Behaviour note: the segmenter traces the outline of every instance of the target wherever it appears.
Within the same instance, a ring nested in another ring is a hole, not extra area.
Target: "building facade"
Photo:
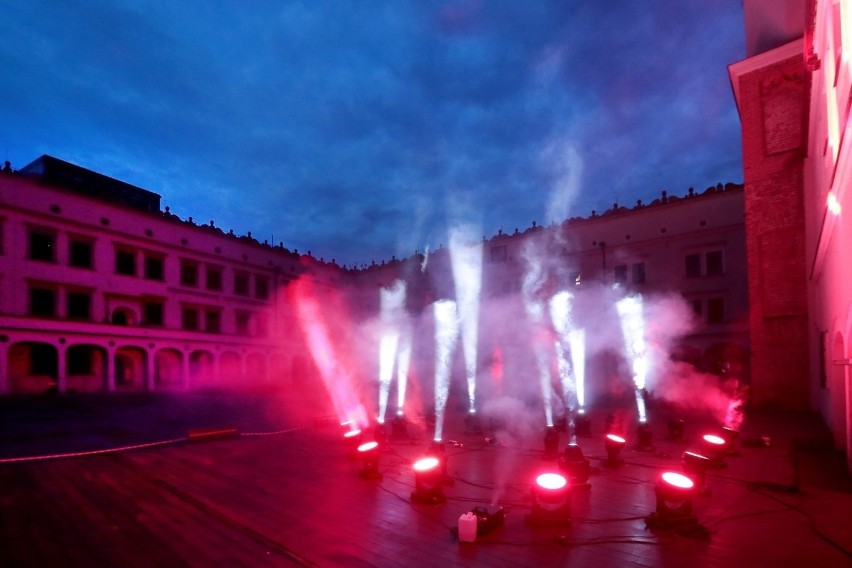
[[[852,73],[852,4],[847,0],[748,0],[744,3],[746,20],[747,58],[730,66],[730,75],[742,123],[750,286],[753,380],[772,401],[788,407],[819,411],[832,432],[835,447],[845,451],[852,472],[852,388],[849,371],[852,348],[852,270],[848,260],[852,254],[852,225],[847,218],[852,206],[849,188],[852,181],[849,144]]]
[[[305,269],[305,258],[284,249],[223,232],[211,223],[202,226],[160,210],[158,195],[45,155],[17,172],[0,172],[0,371],[0,393],[126,391],[215,387],[232,383],[265,385],[291,379],[304,367],[289,331],[292,322],[278,291]]]

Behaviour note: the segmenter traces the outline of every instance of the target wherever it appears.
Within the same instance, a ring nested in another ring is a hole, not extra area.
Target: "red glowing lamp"
[[[362,444],[358,446],[357,451],[363,453],[367,453],[373,450],[378,447],[379,443],[375,441],[371,441]]]
[[[703,436],[703,440],[708,444],[712,446],[720,447],[725,445],[726,443],[725,439],[719,436],[711,434],[707,434]]]
[[[692,479],[682,474],[675,472],[664,472],[661,477],[664,482],[676,488],[688,490],[694,488],[694,483]]]
[[[382,476],[378,469],[379,449],[379,443],[376,441],[370,441],[365,443],[360,444],[357,448],[358,453],[362,460],[362,467],[359,473],[360,477],[368,479],[380,479]]]
[[[442,490],[444,476],[441,465],[442,463],[438,457],[432,456],[426,456],[414,462],[413,466],[415,481],[415,489],[411,494],[412,501],[427,504],[435,504],[445,502],[445,497]]]
[[[361,435],[361,430],[357,429],[353,430],[351,430],[344,433],[344,438],[349,439],[356,437]]]
[[[567,479],[561,475],[556,473],[546,473],[539,475],[536,479],[536,484],[543,489],[555,491],[562,489],[567,486]]]
[[[646,522],[650,527],[663,528],[688,524],[693,524],[697,521],[692,515],[692,500],[695,488],[695,482],[684,474],[668,471],[663,473],[655,486],[656,504],[656,511],[646,518]]]
[[[570,524],[571,520],[570,501],[570,487],[566,478],[562,474],[547,472],[537,476],[531,490],[532,504],[531,513],[526,518],[530,524]]]
[[[604,442],[607,455],[606,465],[611,466],[617,466],[622,464],[623,460],[619,457],[622,449],[626,443],[626,439],[619,435],[611,433],[606,435]]]

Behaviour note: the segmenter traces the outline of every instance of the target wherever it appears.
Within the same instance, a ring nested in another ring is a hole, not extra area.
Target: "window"
[[[67,360],[68,375],[88,375],[94,372],[92,357],[92,350],[85,348],[78,347],[67,350]]]
[[[701,275],[701,256],[698,252],[693,254],[689,254],[685,256],[685,275],[688,277],[697,277]]]
[[[182,325],[183,329],[192,330],[199,330],[199,312],[197,308],[188,307],[184,307],[182,314]]]
[[[701,300],[692,300],[688,303],[690,303],[692,310],[696,317],[701,318],[703,317],[703,308]]]
[[[249,335],[249,328],[251,317],[251,313],[242,311],[236,311],[236,334],[245,336]]]
[[[116,273],[121,275],[136,276],[136,262],[135,253],[132,251],[124,249],[116,249]]]
[[[707,321],[710,323],[720,323],[724,322],[725,315],[724,310],[724,300],[721,298],[712,298],[707,300]]]
[[[255,296],[260,299],[268,299],[269,295],[269,279],[261,276],[255,276]]]
[[[35,230],[30,232],[29,239],[29,258],[33,260],[45,261],[50,262],[54,261],[54,256],[55,234]]]
[[[93,243],[86,241],[71,239],[69,246],[69,265],[78,268],[93,268]]]
[[[207,310],[205,313],[205,331],[209,333],[221,333],[221,313],[217,310]]]
[[[91,293],[82,291],[75,291],[67,293],[67,307],[68,315],[69,319],[86,320],[91,320]]]
[[[234,281],[234,293],[238,295],[248,295],[249,283],[249,278],[248,273],[241,271],[236,271]]]
[[[162,326],[164,319],[164,306],[162,301],[153,300],[143,301],[143,321],[144,325],[153,326]]]
[[[207,266],[206,271],[206,289],[217,291],[222,291],[222,268],[215,266]]]
[[[50,288],[36,287],[30,288],[30,313],[35,316],[48,317],[54,317],[56,309],[56,291]]]
[[[491,248],[491,263],[499,263],[506,262],[507,258],[507,249],[505,245],[500,246],[496,246]]]
[[[198,285],[198,265],[196,262],[182,259],[180,269],[180,285],[195,287]]]
[[[163,281],[164,272],[164,261],[163,257],[155,255],[145,254],[145,277],[146,279]]]
[[[627,265],[618,265],[614,267],[614,281],[618,283],[627,283]]]
[[[646,280],[645,269],[645,263],[636,263],[632,265],[632,282],[635,284],[644,284]]]
[[[269,317],[265,314],[259,314],[257,318],[257,336],[262,337],[268,336],[269,332]]]
[[[723,255],[721,250],[717,251],[713,251],[706,253],[706,275],[722,275],[724,271],[723,268]]]

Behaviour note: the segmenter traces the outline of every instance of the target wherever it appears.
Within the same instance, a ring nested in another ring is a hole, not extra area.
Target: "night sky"
[[[615,201],[628,206],[655,199],[663,189],[677,195],[716,184],[742,181],[739,122],[726,66],[745,57],[741,0],[329,1],[280,2],[240,1],[191,2],[83,1],[0,0],[0,150],[16,170],[45,153],[161,194],[174,214],[263,239],[347,265],[404,257],[448,243],[448,227],[463,223],[484,236],[606,210]]]

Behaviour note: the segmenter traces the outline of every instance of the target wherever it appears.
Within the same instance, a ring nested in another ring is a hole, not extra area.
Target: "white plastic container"
[[[478,520],[476,515],[471,512],[460,515],[458,523],[458,536],[459,542],[474,542],[477,534],[477,524]]]

